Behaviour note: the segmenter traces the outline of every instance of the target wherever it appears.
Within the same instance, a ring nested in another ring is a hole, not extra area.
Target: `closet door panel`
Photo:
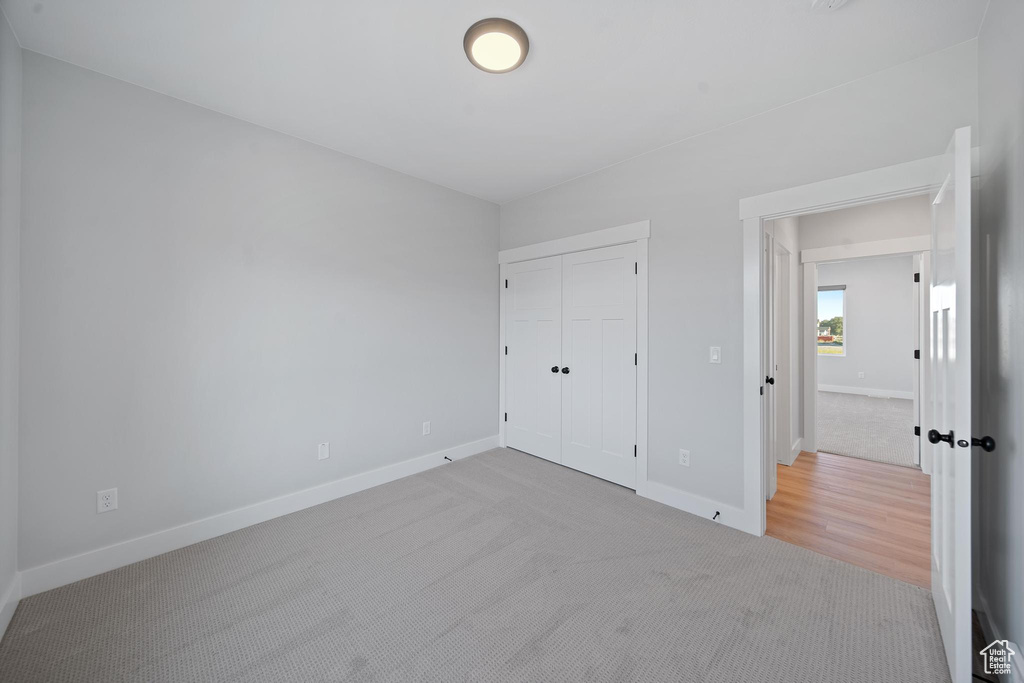
[[[569,320],[567,341],[568,351],[565,355],[565,364],[575,371],[570,374],[564,383],[564,405],[568,407],[565,413],[566,440],[573,446],[590,449],[591,443],[593,411],[591,403],[593,398],[591,383],[594,373],[587,371],[593,361],[591,357],[593,350],[593,320]]]
[[[564,255],[562,261],[562,364],[570,370],[562,378],[562,464],[631,488],[635,488],[636,384],[635,354],[636,350],[636,244],[629,244]]]
[[[507,269],[508,287],[502,291],[506,297],[506,344],[508,348],[506,359],[506,446],[561,463],[561,373],[551,371],[556,366],[560,368],[562,327],[561,322],[561,256],[511,264]]]

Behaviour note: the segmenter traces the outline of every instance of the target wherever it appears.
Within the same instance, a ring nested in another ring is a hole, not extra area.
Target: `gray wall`
[[[5,17],[0,12],[0,610],[4,607],[3,600],[11,586],[17,569],[18,496],[18,432],[19,256],[21,179],[22,51]],[[6,624],[0,623],[0,634]]]
[[[20,567],[30,567],[497,433],[497,206],[27,51],[24,55]],[[96,515],[96,490],[118,487],[120,510]],[[317,442],[331,441],[331,459],[317,462]],[[432,435],[420,436],[424,420],[432,421]]]
[[[818,264],[818,286],[846,285],[846,313],[844,323],[845,356],[817,356],[817,379],[819,387],[824,385],[877,391],[883,394],[894,392],[912,394],[914,390],[915,371],[912,353],[916,346],[913,272],[914,268],[912,255],[857,259],[843,262]],[[857,376],[859,372],[865,372],[863,380]]]
[[[993,435],[999,448],[989,455],[978,452],[979,476],[979,571],[978,582],[999,637],[1024,645],[1024,437],[1024,359],[1021,354],[1024,326],[1021,304],[1024,299],[1024,73],[1024,5],[1016,0],[991,0],[979,40],[980,144],[981,170],[981,232],[976,263],[983,276],[978,284],[984,301],[980,318],[980,394],[978,402],[979,432]]]
[[[802,216],[799,220],[799,242],[801,250],[924,235],[931,235],[931,204],[927,194],[877,203]]]
[[[738,424],[741,402],[742,297],[742,253],[738,203],[740,198],[943,153],[953,128],[977,123],[977,76],[976,43],[971,41],[723,128],[669,146],[501,207],[501,248],[508,248],[646,219],[651,219],[650,268],[650,477],[655,481],[735,506],[743,505],[742,439]],[[707,363],[709,345],[723,346],[723,364]],[[677,465],[678,448],[691,449],[691,465],[686,469]]]

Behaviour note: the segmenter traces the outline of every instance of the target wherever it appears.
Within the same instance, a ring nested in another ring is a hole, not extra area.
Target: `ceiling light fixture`
[[[506,73],[519,67],[525,60],[529,50],[529,41],[525,32],[522,28],[510,20],[498,18],[489,18],[477,22],[470,27],[464,36],[464,48],[468,58],[477,68],[490,73]]]

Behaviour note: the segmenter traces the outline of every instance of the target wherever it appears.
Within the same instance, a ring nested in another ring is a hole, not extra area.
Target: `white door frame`
[[[763,324],[761,319],[762,291],[761,256],[764,224],[767,220],[827,211],[904,197],[927,194],[933,182],[934,169],[938,166],[942,157],[937,156],[777,191],[744,199],[739,202],[739,217],[742,222],[743,280],[743,372],[742,391],[743,473],[744,529],[757,531],[757,535],[764,535],[766,503],[764,496],[761,392],[764,375],[762,365]],[[972,167],[977,170],[977,150],[973,151]]]
[[[636,409],[637,415],[636,494],[647,496],[648,419],[648,245],[650,234],[650,220],[645,220],[634,223],[525,246],[499,251],[499,397],[498,430],[499,446],[505,447],[505,407],[506,357],[504,351],[505,343],[505,308],[506,266],[510,263],[635,242],[637,246],[637,391]]]

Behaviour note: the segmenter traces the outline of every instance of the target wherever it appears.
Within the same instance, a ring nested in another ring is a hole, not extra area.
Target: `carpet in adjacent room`
[[[912,431],[915,424],[912,400],[906,399],[876,397],[834,392],[818,391],[816,408],[817,451],[908,467],[916,467],[915,460],[916,437]]]

